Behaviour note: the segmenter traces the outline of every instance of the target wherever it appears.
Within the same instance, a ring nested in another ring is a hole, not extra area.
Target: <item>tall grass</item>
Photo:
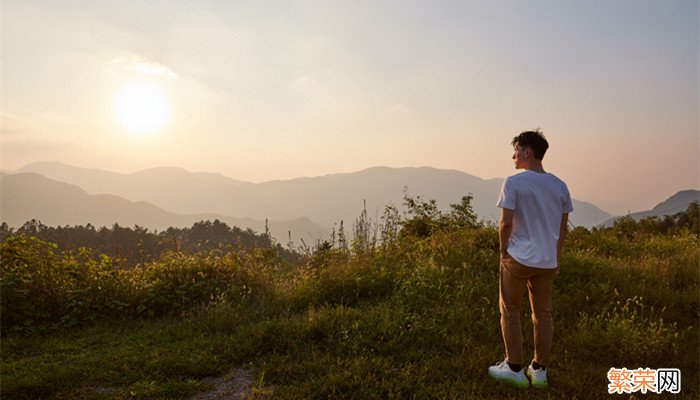
[[[548,390],[521,390],[490,381],[485,368],[503,358],[498,309],[498,235],[493,227],[460,227],[433,230],[429,236],[406,235],[356,251],[324,246],[304,266],[290,267],[269,251],[195,254],[170,254],[140,269],[111,269],[108,257],[93,259],[78,254],[56,257],[50,244],[27,238],[10,238],[2,244],[2,360],[0,388],[3,398],[183,398],[207,388],[204,377],[218,375],[238,366],[252,367],[262,384],[274,388],[273,398],[361,398],[472,399],[599,398],[607,396],[607,371],[612,367],[680,368],[682,372],[682,398],[698,398],[700,296],[698,235],[687,231],[674,235],[649,234],[630,239],[609,231],[571,231],[553,296],[555,335]],[[525,356],[532,356],[532,334],[528,306],[523,306]]]

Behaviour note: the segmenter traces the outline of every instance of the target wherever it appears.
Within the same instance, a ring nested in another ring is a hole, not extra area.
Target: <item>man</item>
[[[499,303],[501,314],[501,328],[505,348],[506,360],[488,368],[489,374],[496,379],[506,381],[525,388],[529,385],[528,377],[535,387],[542,388],[547,387],[546,367],[550,353],[552,338],[551,296],[554,277],[559,271],[559,259],[567,232],[568,215],[573,209],[568,188],[563,181],[543,169],[542,160],[549,146],[542,132],[538,130],[522,132],[512,140],[515,168],[526,170],[505,179],[496,205],[503,209],[499,227],[500,249],[500,266]],[[534,358],[524,374],[520,318],[520,307],[525,291],[529,292],[534,332]]]

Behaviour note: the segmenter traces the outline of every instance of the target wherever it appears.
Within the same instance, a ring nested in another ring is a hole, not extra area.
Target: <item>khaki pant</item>
[[[507,361],[514,364],[523,364],[522,339],[520,320],[520,308],[526,289],[529,294],[534,332],[534,344],[535,350],[534,361],[542,365],[547,365],[551,349],[553,330],[551,313],[552,309],[551,298],[553,282],[556,273],[554,269],[546,269],[529,267],[521,264],[508,255],[501,260],[500,267],[499,302],[501,314],[501,325]]]

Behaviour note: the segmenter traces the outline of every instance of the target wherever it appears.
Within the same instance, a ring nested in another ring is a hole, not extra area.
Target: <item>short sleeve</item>
[[[573,207],[571,197],[567,186],[564,183],[564,195],[562,199],[562,207],[563,213],[570,213],[573,211]]]
[[[516,210],[517,199],[517,195],[516,190],[510,178],[507,178],[504,182],[501,189],[497,203],[498,207],[512,210]]]

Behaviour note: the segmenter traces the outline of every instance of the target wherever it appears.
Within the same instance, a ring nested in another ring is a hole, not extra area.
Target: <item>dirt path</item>
[[[259,388],[254,386],[253,381],[253,375],[250,370],[241,368],[234,368],[222,376],[203,379],[203,383],[213,386],[211,390],[196,395],[190,400],[214,400],[263,399],[267,399],[271,397],[272,391],[270,388]]]

